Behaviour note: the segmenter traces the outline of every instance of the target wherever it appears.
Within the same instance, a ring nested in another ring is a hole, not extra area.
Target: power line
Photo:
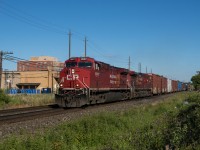
[[[67,35],[68,33],[64,29],[67,27],[63,27],[54,23],[52,23],[43,19],[39,18],[19,9],[11,5],[5,1],[2,1],[0,7],[3,9],[0,9],[0,13],[1,13],[17,20],[25,23],[40,29],[48,31],[57,33],[63,35]],[[118,61],[116,62],[127,63],[127,59],[126,62],[122,60],[122,58],[117,59],[117,58],[113,56],[109,56],[104,54],[105,50],[104,50],[98,46],[91,40],[90,39],[88,43],[87,41],[87,46],[90,47],[92,47],[92,50],[96,52],[100,55],[106,58],[116,60]],[[83,34],[73,30],[73,32],[69,32],[74,35],[73,38],[75,38],[81,41],[86,37],[85,34]],[[70,37],[70,43],[71,43],[71,35]],[[69,46],[71,50],[71,45],[71,44],[69,44],[70,46]],[[71,55],[70,53],[69,55]]]
[[[55,32],[62,34],[66,34],[65,35],[68,33],[64,30],[64,27],[58,27],[58,25],[53,24],[49,22],[45,21],[27,13],[12,6],[7,3],[3,2],[4,3],[0,3],[4,5],[0,5],[1,9],[0,10],[1,13],[10,17],[17,20],[28,24],[41,29]]]
[[[26,18],[26,17],[21,16],[13,15],[13,13],[9,13],[4,11],[5,10],[0,10],[0,14],[1,13],[10,17],[17,20],[25,23],[40,29],[56,33],[64,35],[68,34],[67,33],[63,31],[61,31],[54,29],[51,27],[38,23]]]
[[[4,3],[3,7],[1,6],[2,10],[1,8],[0,13],[1,13],[19,21],[23,22],[30,25],[40,29],[53,32],[64,35],[67,35],[67,32],[62,29],[56,25],[56,27],[54,23],[51,27],[52,23],[45,21],[41,19],[38,19],[38,17],[36,17],[18,9],[12,6],[7,3]],[[85,35],[76,31],[73,31],[74,37],[75,38],[81,41],[85,36]],[[71,34],[71,31],[70,32]]]
[[[67,35],[68,33],[64,29],[67,27],[62,27],[59,25],[54,24],[56,23],[52,23],[48,21],[42,19],[34,16],[13,6],[8,3],[4,1],[2,1],[0,7],[3,9],[0,9],[0,13],[1,13],[10,17],[17,20],[35,27],[40,29],[56,33],[63,35]],[[103,50],[99,48],[97,48],[97,45],[91,40],[90,39],[88,44],[87,42],[87,45],[92,44],[96,52],[104,57],[112,58],[111,57],[113,56],[107,56],[101,52],[99,52]],[[75,38],[81,41],[86,37],[86,35],[73,30],[73,38]]]
[[[27,60],[28,59],[23,59],[18,57],[12,56],[5,54],[6,57],[4,59],[18,60],[26,62],[26,61],[35,65],[35,63],[40,63],[38,64],[43,65],[43,62],[42,64],[40,60],[40,62]],[[51,66],[55,66],[55,67],[57,66],[53,65]]]
[[[65,27],[51,22],[40,18],[21,10],[15,7],[4,1],[3,1],[0,6],[2,9],[0,11],[1,13],[17,20],[28,24],[41,29],[49,31],[59,33],[57,34],[67,35],[68,33],[67,34],[66,25]],[[74,30],[73,29],[73,34],[75,34],[76,38],[80,40],[82,40],[84,36],[86,35]],[[72,29],[71,26],[70,29]],[[69,30],[69,27],[68,28]]]
[[[117,62],[126,63],[126,65],[128,61],[127,58],[122,58],[120,55],[120,58],[115,57],[117,56],[112,55],[108,56],[110,55],[105,55],[105,53],[102,53],[109,50],[106,50],[100,47],[94,42],[90,39],[88,43],[87,42],[88,47],[92,48],[92,50],[93,50],[99,54],[100,55],[104,57],[109,59],[110,61],[110,59],[117,60]]]
[[[114,57],[110,56],[103,54],[104,53],[100,51],[104,51],[99,49],[95,47],[93,47],[88,41],[87,46],[89,47],[94,51],[100,55],[104,58],[108,59],[109,60],[114,59],[112,60],[117,60],[117,62],[126,63],[127,65],[128,60],[124,61],[120,58],[117,58],[113,56]]]
[[[44,67],[50,67],[63,68],[63,66],[53,65],[54,64],[50,65],[41,63],[43,62],[31,61],[20,58],[8,55],[6,55],[6,57],[4,59],[11,62],[16,63],[20,62],[19,61],[23,63],[22,65],[28,67],[37,67],[41,69],[45,69],[42,67],[46,66]]]

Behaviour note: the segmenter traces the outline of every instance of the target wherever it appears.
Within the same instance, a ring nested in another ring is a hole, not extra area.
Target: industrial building
[[[16,71],[4,71],[2,72],[1,81],[1,88],[6,89],[17,88],[17,85],[16,84],[20,83],[20,72]]]
[[[50,88],[54,91],[56,91],[58,84],[59,73],[62,68],[64,67],[64,63],[63,62],[59,62],[55,57],[45,56],[40,56],[38,57],[33,57],[28,61],[21,61],[17,62],[17,71],[3,71],[2,73],[1,88],[6,89],[37,89],[41,90],[43,88]]]
[[[17,71],[44,71],[49,70],[60,71],[60,69],[64,67],[64,63],[62,62],[60,62],[56,59],[58,58],[47,56],[40,56],[38,57],[31,57],[29,61],[18,61],[17,64]]]

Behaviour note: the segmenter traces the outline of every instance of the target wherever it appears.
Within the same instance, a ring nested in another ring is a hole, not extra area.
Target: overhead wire
[[[40,62],[42,62],[43,61],[38,62],[36,61],[32,61],[25,59],[13,56],[7,54],[3,56],[5,56],[5,59],[14,59],[22,61],[27,61],[34,64],[37,63],[38,63],[41,64],[39,63],[44,64]],[[47,61],[48,61],[48,60],[47,59]]]
[[[105,50],[99,46],[97,45],[99,44],[97,44],[93,41],[89,39],[88,42],[88,46],[92,48],[92,50],[96,51],[97,53],[104,57],[108,60],[112,60],[110,59],[115,60],[116,60],[117,63],[121,63],[128,64],[128,58],[123,58],[120,56],[121,57],[117,57],[114,55],[104,55],[106,54],[102,53],[103,50],[103,52],[107,51]]]
[[[14,16],[9,14],[15,14],[17,20],[18,19],[22,19],[20,18],[24,19],[20,21],[28,21],[28,23],[33,23],[40,26],[40,27],[42,26],[44,30],[47,26],[49,28],[56,29],[58,32],[58,30],[63,32],[64,31],[63,28],[65,27],[61,27],[57,25],[52,23],[39,18],[27,13],[27,12],[20,10],[4,1],[2,1],[0,7],[2,8],[1,11],[4,12],[8,12],[6,13],[10,15],[10,16]],[[2,11],[3,10],[5,11]]]
[[[40,18],[33,15],[29,14],[26,12],[16,8],[17,7],[14,7],[8,3],[4,1],[3,0],[1,4],[4,4],[1,6],[0,4],[0,7],[4,9],[2,10],[1,8],[0,13],[1,12],[8,16],[23,22],[28,23],[28,24],[36,27],[42,29],[49,31],[52,31],[61,34],[66,35],[68,34],[64,26],[59,25],[46,20]],[[80,41],[80,37],[84,37],[85,35],[77,31],[73,30],[73,32],[78,38]],[[67,27],[69,31],[71,28]],[[13,15],[14,14],[16,15]]]
[[[55,29],[46,25],[40,24],[42,23],[34,22],[34,21],[27,18],[23,16],[18,15],[14,13],[10,13],[5,11],[5,9],[0,9],[0,13],[1,13],[10,17],[17,20],[25,23],[40,29],[53,32],[56,33],[64,35],[67,35],[67,32],[62,31],[58,30]]]
[[[65,27],[62,27],[53,23],[44,20],[34,16],[14,7],[5,1],[1,1],[0,9],[0,13],[1,13],[17,20],[23,22],[40,29],[53,32],[64,35],[68,35],[68,34],[63,28]],[[87,41],[87,46],[91,48],[97,53],[106,59],[110,61],[113,60],[118,60],[114,62],[117,63],[115,62],[119,63],[128,64],[127,58],[124,62],[122,58],[117,58],[114,56],[110,55],[105,55],[105,50],[104,50],[98,46],[90,38],[88,42]],[[75,35],[74,38],[80,40],[80,41],[84,41],[84,37],[87,37],[83,34],[73,30],[73,35]]]
[[[41,70],[43,68],[44,70],[44,65],[46,67],[50,67],[63,68],[63,66],[53,65],[43,64],[40,60],[40,62],[35,61],[31,61],[16,57],[8,55],[5,55],[3,59],[4,59],[11,62],[17,63],[21,61],[23,64],[21,65],[28,67],[39,67]]]
[[[7,3],[3,2],[4,6],[0,5],[0,13],[1,13],[10,17],[14,19],[30,25],[37,28],[47,31],[52,32],[63,35],[68,35],[67,31],[63,29],[66,27],[61,27],[61,26],[39,18],[29,14],[19,9],[18,9]],[[80,40],[78,41],[83,41],[83,37],[85,37],[85,35],[81,33],[74,30],[73,31],[73,36],[74,38]],[[69,30],[70,32],[70,29]]]
[[[50,24],[56,28],[60,29],[61,28],[66,28],[62,26],[51,22],[40,18],[26,12],[11,5],[7,2],[6,1],[2,1],[3,4],[10,8],[15,10],[16,11],[20,12],[22,14],[26,14],[26,17],[27,15],[30,19],[31,18],[41,21],[39,22],[43,22],[49,25]]]

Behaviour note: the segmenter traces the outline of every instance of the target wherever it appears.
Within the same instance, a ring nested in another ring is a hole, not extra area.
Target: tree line
[[[197,71],[197,74],[193,76],[192,76],[191,80],[193,85],[195,89],[196,90],[200,90],[200,71]]]

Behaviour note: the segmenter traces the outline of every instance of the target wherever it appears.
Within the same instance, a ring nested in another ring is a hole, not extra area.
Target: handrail
[[[83,84],[85,84],[85,85],[89,90],[89,86],[84,82],[84,76],[83,78]]]
[[[89,89],[89,86],[84,82],[84,78],[83,76],[83,82],[79,80],[81,79],[76,78],[85,88]]]
[[[81,79],[76,78],[86,89],[87,87],[84,83],[79,80]]]

